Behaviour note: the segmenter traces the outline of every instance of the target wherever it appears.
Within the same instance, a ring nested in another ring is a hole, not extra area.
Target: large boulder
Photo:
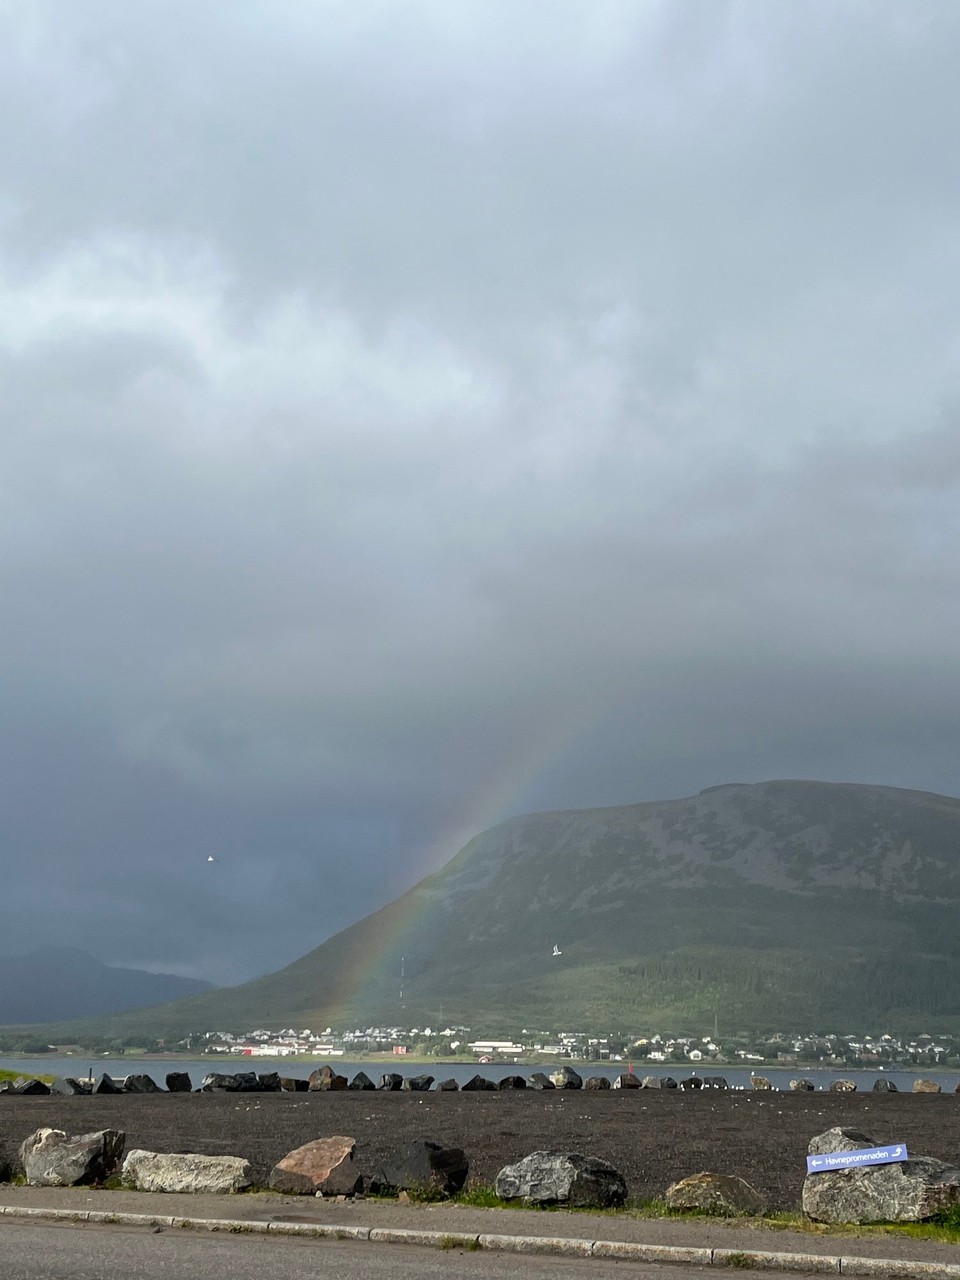
[[[814,1137],[808,1144],[808,1154],[813,1155],[852,1151],[877,1146],[875,1140],[858,1129],[850,1127],[834,1127]]]
[[[172,1093],[176,1093],[183,1092],[188,1093],[192,1091],[192,1083],[190,1075],[185,1072],[171,1072],[166,1074],[165,1078],[165,1082],[167,1090]]]
[[[413,1091],[420,1092],[429,1091],[434,1081],[434,1077],[426,1074],[419,1075],[405,1078],[402,1087],[402,1091]]]
[[[50,1095],[50,1088],[44,1081],[34,1078],[18,1077],[13,1083],[11,1092],[21,1096],[44,1095]]]
[[[240,1092],[258,1092],[262,1091],[262,1087],[260,1078],[256,1072],[251,1071],[247,1072],[235,1072],[233,1075],[236,1090]]]
[[[666,1192],[666,1203],[673,1210],[696,1210],[729,1215],[758,1215],[765,1211],[766,1206],[759,1194],[746,1182],[737,1176],[702,1172],[670,1185]]]
[[[692,1075],[680,1081],[680,1088],[683,1090],[699,1090],[703,1088],[704,1082],[702,1078],[696,1075]]]
[[[122,1157],[126,1134],[116,1130],[106,1130],[77,1135],[69,1135],[62,1130],[41,1128],[28,1137],[20,1146],[19,1154],[28,1184],[39,1186],[67,1186],[101,1184],[116,1173]]]
[[[57,1077],[50,1086],[50,1093],[65,1096],[74,1096],[86,1094],[93,1091],[75,1078],[69,1077]]]
[[[551,1079],[544,1072],[535,1072],[530,1076],[529,1085],[530,1088],[536,1090],[552,1090],[556,1087]]]
[[[838,1079],[831,1082],[829,1089],[833,1092],[857,1092],[857,1082],[851,1079]]]
[[[497,1085],[489,1079],[477,1074],[472,1077],[461,1086],[461,1091],[497,1091]]]
[[[447,1092],[459,1091],[459,1083],[453,1078],[449,1078],[440,1082],[437,1086],[438,1091]]]
[[[123,1089],[125,1093],[143,1094],[161,1092],[160,1088],[148,1074],[132,1074],[125,1077]]]
[[[212,1072],[203,1077],[199,1092],[263,1092],[265,1088],[256,1072],[245,1072],[223,1073]],[[273,1091],[273,1086],[269,1085],[269,1091]]]
[[[361,1070],[353,1077],[348,1086],[348,1090],[359,1091],[374,1091],[376,1087],[371,1079]]]
[[[635,1074],[629,1072],[618,1075],[611,1086],[615,1089],[639,1089],[641,1086],[641,1081]]]
[[[791,1091],[796,1092],[802,1092],[815,1091],[816,1086],[813,1081],[805,1078],[790,1079],[789,1086]]]
[[[576,1153],[537,1151],[518,1162],[500,1169],[495,1182],[496,1195],[505,1200],[521,1199],[528,1204],[556,1204],[577,1207],[604,1208],[622,1206],[626,1197],[626,1183],[621,1174],[606,1161]]]
[[[278,1072],[268,1072],[266,1073],[258,1073],[258,1082],[261,1091],[268,1092],[279,1092],[282,1090],[281,1079]]]
[[[556,1089],[582,1089],[582,1079],[578,1073],[570,1067],[562,1066],[549,1074],[551,1080]]]
[[[725,1090],[729,1088],[728,1083],[725,1077],[718,1075],[703,1076],[703,1087],[706,1089],[718,1089]]]
[[[116,1083],[108,1073],[102,1073],[96,1080],[93,1086],[92,1092],[96,1095],[104,1094],[109,1095],[116,1095],[123,1092],[122,1087]]]
[[[191,1154],[167,1154],[135,1149],[127,1155],[122,1167],[121,1176],[124,1183],[139,1191],[150,1192],[213,1194],[233,1194],[251,1186],[251,1167],[248,1161],[240,1157]]]
[[[403,1082],[403,1076],[397,1073],[383,1073],[376,1089],[384,1091],[397,1091],[401,1090]]]
[[[309,1087],[309,1082],[306,1078],[295,1077],[279,1076],[281,1091],[290,1092],[308,1091]],[[372,1082],[370,1087],[373,1087]]]
[[[502,1091],[505,1090],[526,1089],[527,1085],[526,1078],[522,1075],[505,1075],[498,1083],[498,1089]]]
[[[661,1078],[657,1076],[649,1075],[644,1077],[641,1082],[641,1087],[645,1089],[661,1089]]]
[[[937,1082],[925,1079],[915,1079],[911,1090],[915,1093],[941,1093],[941,1085]]]
[[[421,1140],[412,1142],[386,1159],[371,1182],[371,1190],[378,1192],[410,1191],[449,1196],[457,1194],[463,1188],[468,1172],[468,1159],[460,1148],[445,1148],[434,1142]]]
[[[803,1183],[802,1204],[804,1213],[815,1221],[834,1223],[907,1222],[924,1220],[942,1212],[960,1207],[960,1169],[930,1157],[919,1156],[897,1163],[808,1173]],[[808,1150],[811,1155],[836,1153],[876,1147],[876,1141],[861,1131],[850,1128],[833,1128],[811,1139]]]
[[[227,1073],[211,1072],[202,1077],[199,1092],[235,1092],[239,1090],[235,1075]]]
[[[273,1169],[269,1178],[269,1187],[286,1194],[354,1194],[362,1187],[362,1177],[353,1164],[355,1139],[344,1136],[332,1136],[307,1143],[284,1156]]]
[[[335,1072],[329,1065],[325,1065],[311,1073],[309,1079],[309,1091],[342,1091],[348,1089],[348,1081],[346,1077]]]
[[[772,1090],[773,1087],[769,1078],[758,1075],[751,1075],[750,1079],[752,1088],[756,1090],[760,1090],[767,1091]]]
[[[898,1087],[894,1081],[886,1078],[879,1078],[873,1083],[872,1090],[875,1092],[898,1092]]]
[[[591,1076],[586,1079],[584,1083],[584,1088],[591,1091],[602,1090],[609,1090],[611,1087],[611,1081],[605,1076]]]

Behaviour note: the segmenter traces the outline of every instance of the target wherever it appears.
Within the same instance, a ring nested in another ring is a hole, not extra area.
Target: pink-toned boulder
[[[353,1164],[355,1139],[344,1136],[333,1136],[310,1142],[288,1153],[273,1169],[269,1178],[269,1186],[274,1190],[288,1194],[353,1195],[362,1188],[362,1177]]]

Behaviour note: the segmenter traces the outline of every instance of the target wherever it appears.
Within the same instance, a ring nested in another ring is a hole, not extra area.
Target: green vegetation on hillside
[[[443,870],[282,970],[250,983],[133,1013],[42,1028],[53,1041],[97,1033],[109,1040],[252,1028],[457,1024],[510,1034],[525,1026],[703,1033],[715,1024],[753,1031],[795,1028],[850,1031],[883,1025],[899,1030],[960,1030],[960,939],[955,925],[960,898],[960,801],[924,793],[866,786],[782,782],[717,788],[685,800],[603,809],[539,814],[513,819],[476,837]]]
[[[26,1073],[0,1069],[0,1082],[9,1081],[11,1082],[20,1078]],[[44,1083],[51,1084],[55,1078],[53,1075],[43,1075],[37,1076],[30,1072],[30,1079],[41,1079]]]

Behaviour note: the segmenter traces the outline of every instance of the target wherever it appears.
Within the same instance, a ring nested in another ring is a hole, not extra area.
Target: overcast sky
[[[721,782],[804,776],[959,792],[960,174],[960,7],[951,0],[525,0],[4,0],[0,5],[0,758],[0,953],[56,943],[86,946],[103,960],[235,982],[282,966],[444,863],[470,835],[516,812],[676,797]]]

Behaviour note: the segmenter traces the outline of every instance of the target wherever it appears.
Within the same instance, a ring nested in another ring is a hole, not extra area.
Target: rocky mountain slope
[[[926,793],[862,785],[783,781],[711,788],[691,798],[611,808],[550,812],[511,819],[477,836],[445,867],[382,910],[356,923],[285,969],[243,986],[208,993],[149,1013],[111,1020],[111,1035],[141,1024],[166,1035],[189,1029],[340,1023],[422,1025],[455,1022],[488,1030],[566,1026],[707,1031],[717,1018],[726,1029],[797,1028],[850,1031],[859,1027],[960,1026],[960,800]]]

